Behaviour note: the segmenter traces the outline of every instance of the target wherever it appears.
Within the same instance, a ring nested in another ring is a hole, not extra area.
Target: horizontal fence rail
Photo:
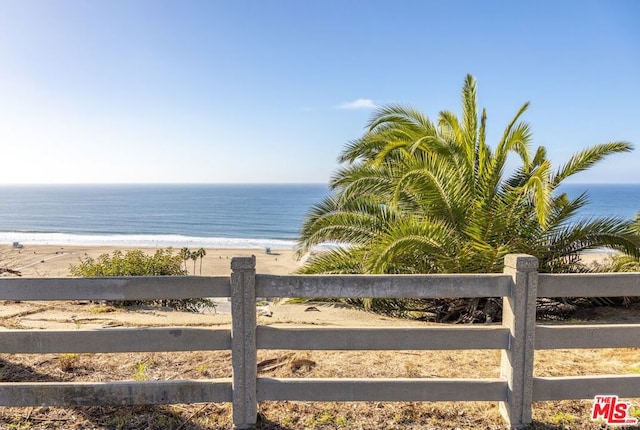
[[[499,274],[460,274],[458,275],[297,275],[292,276],[256,275],[256,296],[261,297],[271,298],[278,297],[317,298],[421,298],[498,297],[510,294],[511,277]]]
[[[596,297],[640,295],[640,274],[589,274],[565,275],[537,274],[537,259],[524,255],[507,255],[503,274],[439,275],[349,275],[282,276],[255,274],[255,257],[233,258],[231,277],[155,277],[10,279],[0,277],[0,300],[155,300],[221,297],[231,297],[232,328],[176,327],[150,328],[109,328],[94,330],[0,330],[0,353],[22,354],[154,352],[169,351],[231,351],[233,378],[177,381],[57,382],[0,382],[0,406],[78,406],[226,402],[233,403],[233,420],[235,428],[251,428],[256,422],[258,401],[497,401],[507,423],[515,428],[531,422],[532,401],[591,399],[597,394],[615,394],[621,397],[640,397],[640,375],[620,375],[545,377],[533,377],[534,350],[594,348],[640,348],[640,324],[597,324],[581,325],[535,324],[535,305],[537,297]],[[501,325],[398,327],[307,327],[258,325],[256,318],[256,297],[343,298],[458,298],[503,297],[503,321]],[[257,349],[306,350],[456,350],[489,349],[501,351],[501,377],[497,378],[472,379],[416,378],[264,378],[257,375]]]
[[[110,382],[106,383],[82,382],[64,383],[60,382],[18,383],[0,383],[0,404],[4,406],[66,406],[139,405],[187,403],[231,402],[232,397],[232,388],[231,379],[219,379],[215,380],[175,381]]]
[[[579,349],[602,348],[640,348],[640,326],[636,324],[617,324],[605,325],[599,324],[597,325],[537,325],[536,330],[536,349],[542,350],[555,349]]]
[[[230,297],[230,281],[228,277],[164,276],[157,277],[121,277],[99,278],[23,278],[17,279],[0,278],[0,300],[29,301],[75,300],[141,300],[182,299],[208,297]]]
[[[640,376],[601,375],[599,376],[555,377],[539,377],[533,378],[533,384],[534,400],[539,401],[582,399],[593,399],[596,395],[613,393],[621,397],[640,397]]]
[[[65,330],[20,330],[0,331],[0,353],[19,353],[32,354],[55,353],[100,353],[123,352],[150,352],[228,350],[231,348],[231,331],[222,329],[184,328],[137,328],[86,330],[79,330],[72,332]]]
[[[605,297],[640,296],[640,281],[637,273],[599,273],[597,274],[540,274],[538,282],[538,297]]]
[[[414,328],[277,328],[269,326],[257,326],[257,349],[323,350],[414,350],[507,349],[509,344],[509,330],[501,326],[489,327],[436,327]]]
[[[414,378],[372,379],[343,378],[339,379],[309,378],[301,379],[295,378],[257,378],[258,400],[263,401],[271,400],[328,401],[346,402],[361,401],[496,401],[505,400],[507,392],[507,385],[505,380],[497,378],[480,380],[468,379],[418,379]]]

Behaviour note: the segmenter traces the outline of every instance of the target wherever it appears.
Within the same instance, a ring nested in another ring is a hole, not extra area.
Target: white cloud
[[[342,109],[374,109],[378,107],[371,99],[365,99],[361,98],[350,102],[345,102],[339,105],[337,108]]]

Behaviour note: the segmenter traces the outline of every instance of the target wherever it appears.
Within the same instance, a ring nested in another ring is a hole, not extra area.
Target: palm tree
[[[440,112],[437,124],[411,106],[391,105],[377,110],[369,122],[365,134],[347,145],[339,159],[343,164],[331,179],[332,195],[313,208],[304,223],[297,247],[301,255],[320,243],[347,244],[310,259],[300,272],[307,273],[394,273],[495,272],[502,270],[503,257],[508,253],[523,252],[538,256],[541,271],[581,271],[578,254],[584,250],[605,247],[621,251],[637,258],[640,254],[640,239],[629,220],[608,218],[574,220],[577,212],[589,202],[586,193],[573,199],[557,190],[564,180],[590,167],[610,154],[632,151],[631,143],[615,142],[593,146],[573,155],[568,162],[554,171],[543,146],[532,152],[530,126],[519,119],[529,106],[526,102],[506,127],[494,149],[486,143],[486,110],[478,115],[475,79],[467,74],[462,91],[462,119],[447,111]],[[506,163],[509,156],[519,159],[518,169],[505,177]]]
[[[197,257],[201,258],[200,259],[200,268],[199,273],[201,276],[202,272],[202,261],[204,257],[205,255],[206,257],[206,250],[203,248],[199,248],[196,252]]]
[[[614,255],[607,261],[602,264],[596,264],[593,271],[616,272],[640,272],[640,259],[627,255]],[[636,233],[640,235],[640,213],[636,214],[636,215],[633,227],[635,229]],[[625,298],[625,302],[638,301],[638,298]]]
[[[198,252],[196,251],[191,251],[189,254],[189,258],[193,261],[193,266],[194,268],[193,271],[194,276],[196,272],[196,262],[199,256]]]
[[[182,259],[184,263],[185,272],[188,274],[187,262],[191,257],[191,252],[187,247],[183,247],[180,251],[180,254],[179,254]]]

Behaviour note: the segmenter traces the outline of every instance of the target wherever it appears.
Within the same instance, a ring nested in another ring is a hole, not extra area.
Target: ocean
[[[0,185],[0,243],[117,246],[238,248],[261,248],[288,249],[294,246],[304,219],[311,207],[328,194],[328,187],[322,184],[204,185]],[[632,219],[640,210],[640,184],[574,184],[562,186],[561,190],[573,197],[588,190],[591,203],[580,213],[581,217],[616,216]]]
[[[50,185],[0,186],[0,243],[46,244],[175,247],[264,248],[285,249],[293,247],[304,218],[312,205],[319,202],[329,192],[326,185],[312,184],[288,185]]]

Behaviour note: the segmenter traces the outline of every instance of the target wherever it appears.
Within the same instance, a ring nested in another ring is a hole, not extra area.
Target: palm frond
[[[616,153],[623,153],[633,151],[633,146],[627,142],[611,142],[611,143],[596,145],[581,151],[572,156],[568,162],[559,168],[553,179],[553,183],[557,185],[569,177],[579,172],[586,170],[607,156]]]
[[[368,243],[386,223],[393,220],[394,215],[384,206],[363,199],[340,204],[338,196],[326,197],[321,203],[313,207],[305,220],[301,229],[299,239],[296,246],[296,252],[298,256],[307,252],[314,246],[327,243]]]
[[[547,226],[549,217],[552,210],[552,189],[550,181],[550,174],[551,166],[549,161],[545,160],[537,166],[531,174],[525,187],[532,191],[533,206],[535,209],[537,216],[538,222],[543,229]]]
[[[455,252],[457,235],[455,230],[445,223],[435,220],[414,218],[389,225],[389,229],[379,236],[370,245],[370,250],[365,261],[365,265],[369,273],[394,273],[399,261],[402,268],[410,273],[431,273],[435,271],[443,271],[446,267],[450,270],[457,271],[459,254]]]
[[[541,266],[548,265],[546,262],[572,255],[576,255],[584,251],[602,248],[606,248],[619,251],[634,258],[640,257],[640,237],[634,232],[632,222],[618,217],[605,217],[593,219],[582,220],[549,233],[542,237],[540,245],[547,250],[541,252],[543,259]]]
[[[296,273],[301,274],[357,274],[363,272],[362,263],[362,251],[356,248],[344,249],[346,248],[335,248],[333,249],[321,251],[311,254],[308,259],[302,267],[298,269]]]
[[[547,152],[545,147],[540,145],[537,149],[531,164],[533,166],[538,166],[540,165],[547,160]]]
[[[478,127],[476,89],[476,83],[474,78],[470,74],[466,74],[465,80],[462,93],[463,119],[464,128],[463,131],[464,138],[461,142],[464,146],[467,157],[470,160],[474,160],[474,166],[477,155]]]
[[[394,127],[403,126],[415,129],[421,129],[425,127],[429,127],[430,122],[428,118],[419,111],[408,105],[395,104],[392,104],[376,109],[372,115],[367,125],[368,132],[374,132],[387,124],[393,124]]]
[[[464,188],[455,186],[458,183],[450,181],[452,175],[441,165],[439,169],[429,169],[419,168],[406,171],[403,176],[399,178],[395,181],[396,185],[394,196],[392,202],[397,203],[400,195],[405,192],[414,195],[419,195],[422,209],[422,213],[442,219],[444,219],[454,224],[458,224],[460,220],[465,215],[464,210],[466,202]]]
[[[513,128],[520,118],[528,108],[530,104],[529,102],[525,102],[520,108],[516,114],[508,125],[505,129],[502,137],[498,144],[497,149],[497,153],[504,152],[505,148],[508,143],[509,137],[512,133]]]
[[[391,177],[386,169],[368,165],[352,165],[338,170],[330,180],[329,186],[339,194],[341,202],[349,201],[364,195],[369,195],[380,200],[386,200],[391,195],[394,185]]]
[[[566,193],[563,193],[555,197],[552,204],[552,210],[548,218],[547,231],[550,232],[556,229],[562,228],[572,221],[570,220],[577,215],[578,211],[589,203],[588,193],[584,192],[573,199],[569,199]]]
[[[456,115],[449,111],[441,111],[439,114],[439,119],[438,123],[442,130],[443,135],[446,137],[450,137],[457,145],[462,146],[464,139],[462,128]]]
[[[428,134],[420,136],[410,145],[409,150],[412,155],[419,158],[422,154],[432,154],[448,157],[454,157],[456,148],[452,146],[446,141],[436,132]]]
[[[481,182],[485,176],[488,164],[492,156],[491,149],[487,146],[486,139],[486,126],[487,116],[486,109],[483,109],[482,112],[479,131],[477,152],[476,159],[476,181]]]
[[[511,127],[505,138],[498,147],[496,151],[496,159],[499,160],[499,164],[504,163],[507,155],[511,152],[517,153],[521,158],[525,166],[530,165],[531,159],[529,152],[530,141],[532,135],[529,124],[522,122]]]
[[[383,140],[374,138],[372,135],[366,135],[358,139],[353,140],[347,143],[338,158],[338,163],[354,163],[358,160],[363,159],[361,160],[373,159],[387,143]]]

